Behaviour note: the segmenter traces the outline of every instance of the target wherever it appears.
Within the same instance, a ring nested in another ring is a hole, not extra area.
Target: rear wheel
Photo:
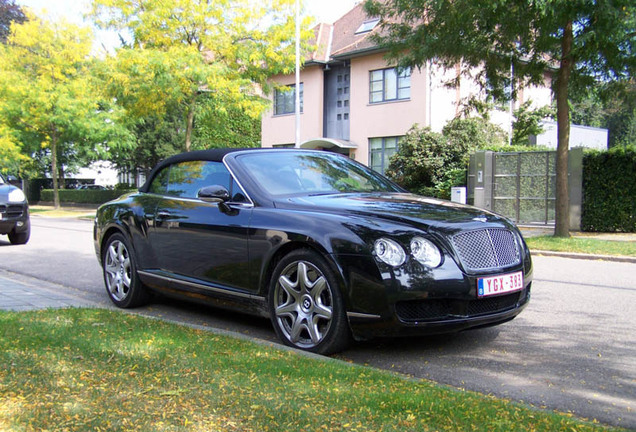
[[[333,272],[323,258],[315,252],[307,250],[299,250],[291,253],[284,257],[275,268],[270,284],[269,299],[270,316],[277,335],[286,345],[305,350],[322,354],[332,354],[345,348],[350,343],[350,331],[346,317],[344,304]]]
[[[148,294],[145,288],[139,279],[136,268],[136,261],[128,242],[122,234],[117,233],[111,236],[108,240],[104,249],[102,266],[105,284],[107,292],[112,302],[117,306],[123,308],[130,308],[140,306],[144,304],[148,301]]]
[[[30,226],[29,226],[26,231],[17,233],[14,228],[8,235],[8,237],[11,243],[15,245],[21,245],[25,244],[29,241],[30,237]]]

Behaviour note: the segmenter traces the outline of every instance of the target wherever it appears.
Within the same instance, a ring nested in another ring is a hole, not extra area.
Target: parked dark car
[[[107,190],[107,188],[101,185],[91,184],[85,184],[77,187],[78,190]]]
[[[519,314],[529,301],[532,276],[531,255],[518,229],[507,219],[477,208],[410,194],[374,171],[343,156],[321,151],[265,149],[236,150],[220,149],[179,154],[164,161],[154,169],[139,192],[129,194],[98,208],[94,234],[96,254],[102,266],[107,293],[116,305],[127,309],[147,302],[150,290],[213,303],[220,306],[269,317],[279,338],[287,345],[314,352],[333,353],[346,347],[351,337],[398,336],[452,332],[504,323]]]
[[[0,234],[8,235],[9,241],[13,244],[26,244],[30,237],[30,223],[28,203],[25,195],[21,189],[8,183],[2,175],[0,175]]]

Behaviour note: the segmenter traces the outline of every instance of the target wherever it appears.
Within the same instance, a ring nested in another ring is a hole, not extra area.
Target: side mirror
[[[211,186],[207,186],[200,189],[197,194],[197,198],[198,198],[206,202],[225,202],[230,200],[230,196],[229,192],[225,187],[218,185],[213,185]]]

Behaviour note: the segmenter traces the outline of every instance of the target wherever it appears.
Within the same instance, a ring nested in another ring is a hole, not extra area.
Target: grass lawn
[[[568,416],[533,409],[526,406],[466,391],[452,389],[386,372],[329,359],[312,358],[293,352],[116,311],[96,309],[68,309],[27,312],[0,312],[0,430],[5,431],[260,431],[597,431],[610,429],[597,424],[585,423]]]
[[[602,240],[582,237],[556,238],[552,236],[541,236],[526,238],[526,242],[531,251],[536,250],[584,253],[592,254],[611,255],[636,256],[636,242],[630,241],[622,241]]]
[[[43,206],[36,205],[32,206],[29,206],[29,212],[32,214],[46,217],[69,218],[94,218],[96,211],[89,208],[73,207],[60,207],[59,209],[55,209],[51,206]]]

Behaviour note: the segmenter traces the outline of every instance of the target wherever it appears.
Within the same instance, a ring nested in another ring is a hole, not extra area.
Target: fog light
[[[24,222],[20,221],[19,220],[16,224],[16,226],[20,228],[24,226]]]

